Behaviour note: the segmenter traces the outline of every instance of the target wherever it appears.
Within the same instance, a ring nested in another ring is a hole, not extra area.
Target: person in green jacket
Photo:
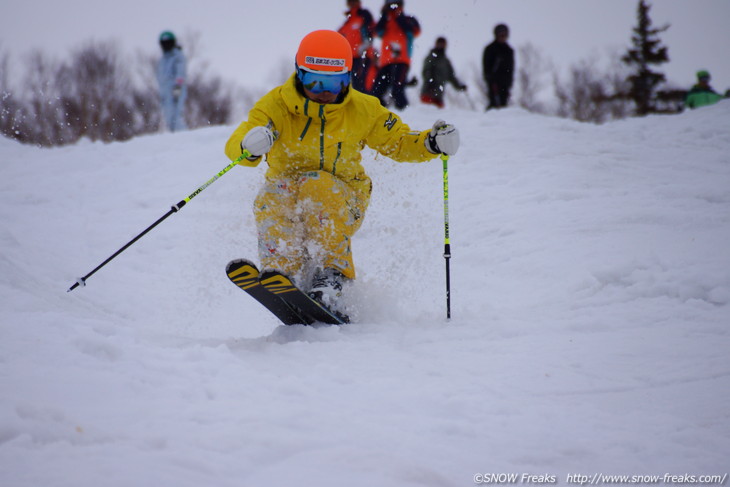
[[[694,85],[687,95],[685,102],[686,106],[692,109],[717,103],[723,96],[714,91],[709,84],[711,78],[709,72],[705,70],[702,70],[697,72],[698,83]]]
[[[423,82],[421,93],[421,102],[429,104],[434,104],[440,108],[444,108],[444,95],[446,84],[451,83],[458,91],[465,91],[468,87],[456,78],[451,62],[446,56],[447,40],[443,37],[439,37],[436,41],[435,46],[429,53],[424,60],[422,72]]]

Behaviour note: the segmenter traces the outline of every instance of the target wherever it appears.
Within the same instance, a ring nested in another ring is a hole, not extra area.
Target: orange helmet
[[[306,35],[302,40],[296,55],[296,66],[309,71],[320,71],[334,73],[340,73],[349,72],[352,68],[353,61],[352,54],[352,48],[346,38],[337,32],[330,30],[317,30]]]

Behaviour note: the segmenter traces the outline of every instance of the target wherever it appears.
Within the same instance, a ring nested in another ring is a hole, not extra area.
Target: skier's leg
[[[170,131],[174,131],[175,106],[171,96],[166,95],[161,98],[160,102],[164,124],[165,129]]]
[[[386,107],[387,103],[385,102],[386,96],[386,91],[390,88],[393,81],[392,74],[391,75],[392,69],[390,65],[380,68],[373,83],[373,87],[370,94],[380,99],[382,105]]]
[[[303,234],[301,218],[296,214],[296,200],[297,188],[294,181],[287,179],[283,179],[275,181],[267,181],[258,194],[254,203],[254,214],[256,221],[258,237],[259,254],[262,270],[278,270],[294,280],[301,269],[304,259]]]
[[[407,64],[398,63],[393,65],[393,84],[392,93],[395,103],[396,108],[401,110],[406,108],[408,106],[408,102],[406,94],[406,86],[409,67]]]
[[[183,89],[182,93],[179,97],[175,102],[176,107],[175,110],[175,131],[187,130],[187,126],[185,120],[185,111],[186,91],[187,90]]]
[[[317,171],[304,174],[299,181],[299,203],[309,243],[314,246],[309,250],[319,267],[337,269],[346,277],[351,279],[355,278],[355,270],[351,251],[350,240],[362,223],[369,199],[369,195],[361,195],[344,182],[327,172]]]

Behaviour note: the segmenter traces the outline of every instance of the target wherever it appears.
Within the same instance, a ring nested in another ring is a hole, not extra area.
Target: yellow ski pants
[[[355,272],[350,243],[352,237],[361,226],[369,201],[369,194],[363,195],[330,173],[323,171],[311,171],[302,174],[295,178],[268,180],[258,194],[254,203],[254,211],[257,227],[260,258],[262,269],[274,269],[294,278],[310,264],[318,267],[338,269],[347,278],[355,279]]]

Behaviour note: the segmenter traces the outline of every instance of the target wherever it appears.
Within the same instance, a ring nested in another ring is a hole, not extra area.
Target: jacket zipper
[[[299,140],[302,141],[306,134],[310,126],[312,121],[312,117],[308,115],[308,109],[309,101],[310,100],[306,99],[304,105],[304,114],[308,116],[308,119],[302,132],[299,137]]]
[[[320,170],[324,170],[325,160],[325,144],[324,139],[326,120],[324,113],[324,107],[322,104],[319,109],[320,127],[320,132],[319,136],[320,142]],[[313,117],[309,116],[308,111],[309,100],[305,100],[304,110],[304,114],[308,116],[308,119],[302,132],[298,139],[302,141],[308,131],[313,120]],[[333,176],[336,172],[336,166],[341,153],[342,142],[338,142],[336,156],[333,162],[332,172]]]
[[[342,142],[338,142],[337,147],[337,153],[334,161],[333,164],[332,174],[335,175],[336,171],[336,166],[341,153],[341,150]]]
[[[326,121],[324,115],[324,105],[320,105],[319,112],[319,116],[321,121],[320,128],[320,170],[324,170],[324,161],[325,163],[324,154],[324,137],[325,127]]]

